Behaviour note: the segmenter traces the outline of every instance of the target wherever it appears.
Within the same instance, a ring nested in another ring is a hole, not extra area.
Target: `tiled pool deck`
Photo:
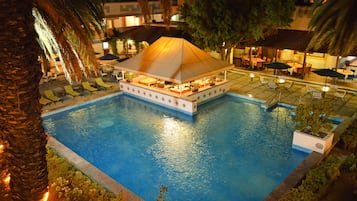
[[[294,81],[293,87],[286,89],[276,90],[270,89],[266,86],[261,84],[259,80],[259,74],[269,77],[273,75],[257,71],[255,72],[255,78],[251,79],[248,75],[252,72],[239,69],[236,69],[227,73],[227,79],[231,80],[232,85],[230,92],[249,97],[265,101],[268,106],[278,102],[295,106],[300,103],[306,103],[314,101],[311,96],[305,94],[305,87],[307,83],[321,87],[324,83],[318,80],[289,78],[288,80]],[[121,193],[123,196],[123,200],[131,200],[136,201],[141,199],[122,186],[87,162],[60,143],[53,138],[49,138],[48,144],[53,148],[61,155],[94,180],[107,189],[115,193]],[[348,126],[352,119],[356,117],[357,105],[357,88],[353,84],[343,86],[349,91],[343,100],[333,98],[332,94],[327,94],[325,98],[329,99],[334,102],[334,106],[337,117],[344,118],[344,121],[335,132],[337,134],[342,133]],[[309,157],[300,164],[293,173],[288,176],[277,188],[266,197],[265,201],[276,201],[285,192],[289,189],[297,185],[309,169],[315,165],[319,161],[323,159],[323,155],[313,152]],[[43,108],[43,113],[45,113],[105,96],[111,94],[120,92],[118,84],[114,81],[111,89],[101,91],[74,98],[67,98],[62,102],[45,106]],[[42,84],[40,91],[49,88],[60,93],[63,89],[63,85],[67,84],[66,81],[51,81],[53,82]]]

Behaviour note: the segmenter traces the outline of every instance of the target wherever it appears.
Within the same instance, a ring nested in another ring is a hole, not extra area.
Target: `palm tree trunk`
[[[33,1],[0,0],[0,19],[3,23],[0,27],[0,121],[0,142],[2,141],[5,146],[3,156],[7,164],[7,171],[10,175],[10,200],[17,201],[37,201],[41,199],[43,195],[47,190],[48,182],[48,177],[46,155],[46,136],[42,126],[41,111],[41,106],[39,103],[39,82],[41,78],[41,67],[38,58],[40,54],[39,46],[36,40],[37,36],[34,29],[34,22],[32,14]]]

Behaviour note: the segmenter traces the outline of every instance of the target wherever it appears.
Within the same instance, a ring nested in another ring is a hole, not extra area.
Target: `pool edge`
[[[116,195],[120,194],[123,200],[132,201],[145,201],[134,193],[122,185],[100,170],[70,149],[53,137],[49,135],[47,144],[53,149],[62,157],[66,159],[67,161],[78,169],[83,173],[103,187]]]

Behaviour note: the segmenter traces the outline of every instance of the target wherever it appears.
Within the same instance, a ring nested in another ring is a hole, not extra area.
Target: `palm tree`
[[[309,25],[314,34],[308,48],[311,49],[318,50],[319,48],[323,48],[327,46],[327,50],[329,54],[336,55],[347,56],[352,54],[356,54],[357,40],[357,15],[355,9],[357,5],[357,1],[353,0],[320,0],[314,5],[313,10],[313,15]]]
[[[170,25],[170,21],[172,13],[171,12],[171,0],[159,0],[160,6],[162,10],[162,16],[164,24],[168,26]],[[150,17],[149,0],[138,0],[138,3],[141,9],[141,11],[143,15],[145,23],[149,23]]]
[[[0,200],[25,201],[36,201],[41,199],[48,190],[48,186],[46,154],[46,145],[47,141],[45,132],[42,126],[41,109],[39,102],[39,83],[42,76],[41,65],[38,59],[40,55],[47,55],[47,58],[54,53],[58,54],[65,65],[65,71],[69,80],[73,79],[80,80],[83,72],[87,76],[89,72],[87,66],[94,70],[96,66],[92,43],[88,36],[93,36],[94,32],[100,32],[103,13],[101,0],[31,0],[26,1],[8,0],[0,0],[0,17],[2,24],[0,28],[0,145],[0,175],[9,179],[1,178]],[[46,30],[47,32],[37,34],[36,29],[38,32]],[[5,184],[9,180],[9,185]]]

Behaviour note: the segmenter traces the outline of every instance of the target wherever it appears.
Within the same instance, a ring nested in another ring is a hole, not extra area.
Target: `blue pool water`
[[[229,95],[199,106],[197,115],[191,117],[124,95],[118,95],[109,98],[56,113],[44,116],[43,124],[47,132],[117,181],[144,199],[150,201],[156,200],[160,185],[167,186],[169,191],[165,194],[166,201],[215,201],[219,200],[232,201],[261,201],[308,155],[291,148],[293,129],[293,123],[288,108],[278,107],[268,112],[262,109],[259,104],[248,102],[242,99]]]

